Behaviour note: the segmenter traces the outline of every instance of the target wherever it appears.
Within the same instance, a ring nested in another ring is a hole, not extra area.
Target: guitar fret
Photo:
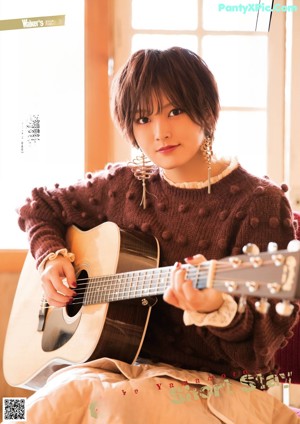
[[[97,292],[96,289],[93,298],[94,302],[97,303],[97,300],[101,303],[105,302],[105,300],[107,289],[109,286],[109,277],[104,277],[104,278],[101,282],[101,279],[97,284]]]
[[[139,288],[138,283],[140,279],[141,273],[141,271],[137,273],[136,284],[134,289],[134,293],[135,297],[141,297],[141,294],[139,295]],[[140,291],[141,293],[141,289]]]
[[[92,290],[91,291],[91,300],[94,304],[96,300],[96,298],[97,290],[96,292],[94,285],[95,287],[95,279],[93,279],[92,282],[92,286],[90,286],[94,289]]]
[[[154,270],[150,270],[149,272],[149,276],[147,281],[148,283],[146,289],[146,295],[151,295],[151,290],[152,282],[153,278]]]
[[[83,299],[83,303],[84,305],[92,303],[90,301],[91,296],[90,283],[89,283],[87,288],[84,293]]]
[[[150,281],[148,294],[151,295],[152,295],[151,291],[153,290],[153,280],[155,276],[156,272],[156,271],[154,268],[151,273],[151,276]]]
[[[110,285],[109,293],[111,297],[112,301],[116,301],[119,300],[120,297],[122,292],[122,281],[121,283],[122,276],[118,277],[117,278],[116,282],[117,282],[116,286]]]
[[[156,289],[158,292],[158,288],[161,281],[161,277],[162,269],[159,269],[158,274],[158,278],[156,280]]]

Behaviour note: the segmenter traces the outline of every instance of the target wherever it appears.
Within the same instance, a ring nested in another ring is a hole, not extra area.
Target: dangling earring
[[[212,193],[211,192],[211,163],[213,154],[212,145],[212,137],[211,135],[207,135],[203,141],[201,148],[205,159],[208,165],[208,194]]]
[[[146,209],[147,204],[146,199],[146,192],[147,194],[146,185],[146,180],[150,178],[150,177],[154,172],[157,168],[145,155],[142,151],[142,156],[136,156],[132,161],[127,163],[127,165],[131,170],[136,178],[140,181],[142,181],[142,199],[140,205],[140,206],[143,205],[143,209]]]

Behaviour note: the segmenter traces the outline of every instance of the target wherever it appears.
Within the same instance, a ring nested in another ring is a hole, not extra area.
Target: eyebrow
[[[174,105],[170,102],[169,102],[162,105],[161,110],[167,109],[169,107],[173,107]],[[137,111],[135,115],[137,115],[137,114],[141,116],[142,114],[146,114],[148,111],[144,109],[140,109],[142,110]],[[153,114],[156,115],[159,113],[159,112],[158,111]]]
[[[171,107],[175,106],[170,102],[167,103],[162,106],[162,110],[163,110],[171,106]]]

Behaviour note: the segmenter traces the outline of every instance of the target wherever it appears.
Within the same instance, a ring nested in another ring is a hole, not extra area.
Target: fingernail
[[[189,256],[190,257],[187,257],[183,260],[187,261],[195,259],[194,258],[194,256]]]
[[[181,266],[181,262],[176,262],[174,265],[175,269],[179,269]]]
[[[76,280],[75,282],[72,282],[71,285],[72,288],[76,288],[77,286]]]
[[[205,257],[201,254],[197,254],[192,257],[195,259],[203,258]]]

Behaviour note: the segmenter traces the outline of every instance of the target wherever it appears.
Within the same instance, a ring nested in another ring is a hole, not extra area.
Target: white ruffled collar
[[[204,181],[186,182],[176,183],[171,180],[164,175],[164,174],[162,170],[161,175],[169,184],[178,188],[193,189],[199,189],[203,188],[208,187],[208,180]],[[231,158],[229,165],[219,174],[215,176],[210,179],[211,185],[219,181],[228,175],[239,166],[238,162],[236,158]]]

